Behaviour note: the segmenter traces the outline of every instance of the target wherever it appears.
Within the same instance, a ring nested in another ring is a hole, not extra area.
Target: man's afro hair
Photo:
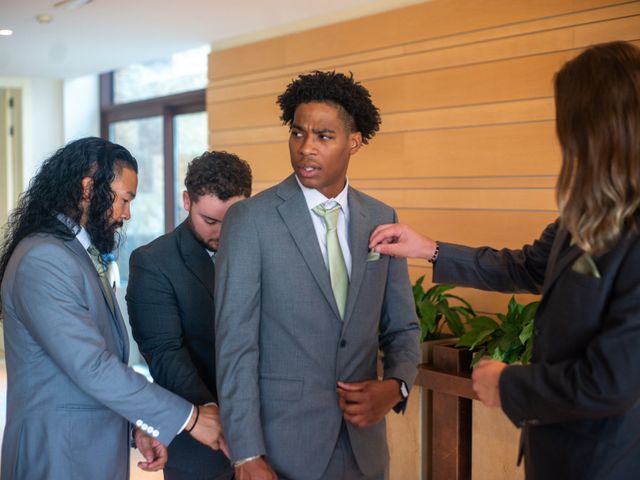
[[[281,119],[284,125],[292,125],[296,108],[303,103],[319,102],[337,104],[350,116],[354,125],[348,125],[355,130],[360,132],[365,144],[372,138],[379,129],[381,121],[378,109],[372,102],[368,90],[358,82],[354,81],[352,73],[348,76],[334,71],[327,72],[315,71],[309,74],[301,75],[289,84],[284,92],[278,97],[277,102],[282,112]]]

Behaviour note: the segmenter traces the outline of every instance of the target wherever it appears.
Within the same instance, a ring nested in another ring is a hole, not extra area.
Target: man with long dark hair
[[[148,381],[127,366],[129,348],[125,326],[112,290],[106,278],[104,255],[117,247],[119,229],[130,216],[130,207],[137,190],[137,162],[124,147],[99,138],[85,138],[70,143],[45,161],[10,216],[0,258],[1,294],[8,380],[7,415],[2,450],[2,479],[10,480],[89,478],[109,480],[128,478],[130,425],[134,425],[134,439],[146,460],[138,465],[145,470],[158,470],[166,461],[166,445],[183,429],[210,446],[217,445],[216,415],[210,407],[198,407]]]
[[[130,257],[130,274],[126,298],[133,335],[149,365],[150,371],[156,383],[192,402],[205,404],[218,402],[215,371],[214,284],[214,263],[219,244],[220,232],[226,212],[230,206],[250,196],[252,177],[250,166],[234,154],[222,151],[205,152],[189,162],[183,195],[183,205],[188,214],[186,220],[172,231],[135,250]],[[215,452],[199,444],[186,433],[181,433],[169,447],[169,460],[163,472],[166,480],[227,480],[233,476],[233,468],[222,452]]]

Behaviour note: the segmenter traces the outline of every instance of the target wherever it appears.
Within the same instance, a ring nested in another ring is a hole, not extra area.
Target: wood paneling
[[[270,187],[290,174],[286,127],[280,123],[276,97],[297,74],[317,69],[350,72],[368,88],[384,119],[380,133],[351,160],[349,176],[352,185],[397,208],[400,219],[432,237],[464,244],[518,247],[533,240],[557,215],[554,194],[555,180],[561,160],[555,136],[552,76],[562,64],[590,44],[620,39],[640,44],[640,1],[572,0],[435,0],[421,4],[212,53],[210,57],[210,82],[207,93],[211,147],[233,151],[251,163],[255,177],[254,193]],[[480,311],[504,310],[508,296],[462,289],[464,293]],[[410,261],[412,279],[432,272],[426,262]],[[517,297],[530,302],[535,296],[525,295]]]

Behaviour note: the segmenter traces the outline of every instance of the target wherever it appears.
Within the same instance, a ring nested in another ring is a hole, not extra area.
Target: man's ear
[[[82,200],[86,201],[90,201],[92,197],[93,187],[93,179],[87,176],[82,178],[81,182],[83,194],[82,195]]]
[[[359,132],[354,132],[349,135],[350,149],[350,155],[356,154],[362,145],[362,134]]]
[[[183,191],[183,206],[186,211],[189,212],[191,203],[191,200],[187,191]]]

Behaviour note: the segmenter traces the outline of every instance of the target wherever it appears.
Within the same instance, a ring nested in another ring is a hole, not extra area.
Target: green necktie
[[[99,275],[104,293],[107,300],[111,309],[114,310],[113,302],[111,294],[111,290],[107,276],[107,271],[106,264],[102,260],[100,253],[96,247],[91,244],[87,250],[94,265]]]
[[[327,230],[326,237],[327,253],[331,285],[341,318],[344,319],[349,283],[349,278],[342,250],[340,246],[337,230],[337,225],[340,208],[340,204],[327,210],[323,205],[319,205],[313,208],[314,212],[323,217]]]

